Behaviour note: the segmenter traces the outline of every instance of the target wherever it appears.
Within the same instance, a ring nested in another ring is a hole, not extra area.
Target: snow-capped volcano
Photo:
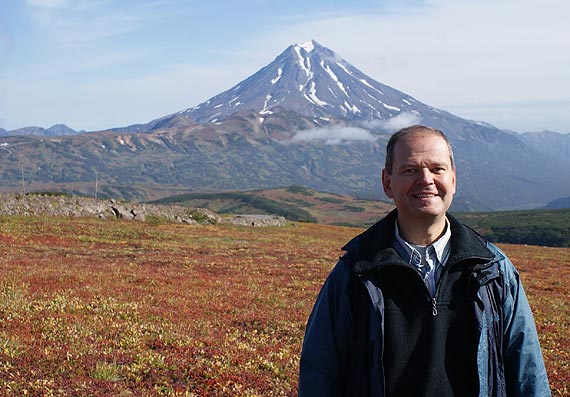
[[[435,110],[417,101],[412,97],[372,79],[346,61],[333,51],[312,40],[299,45],[291,45],[272,62],[239,84],[201,104],[182,112],[199,122],[214,122],[223,119],[240,110],[254,110],[262,114],[269,114],[277,106],[287,108],[307,117],[319,117],[334,116],[350,120],[361,121],[392,118],[404,112],[415,112],[424,114]]]

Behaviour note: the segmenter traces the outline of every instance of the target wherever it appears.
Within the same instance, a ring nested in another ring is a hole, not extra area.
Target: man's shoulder
[[[397,217],[397,211],[394,210],[368,228],[363,232],[352,239],[341,248],[349,255],[347,258],[369,258],[373,256],[375,252],[383,248],[390,246],[393,237],[395,221]]]

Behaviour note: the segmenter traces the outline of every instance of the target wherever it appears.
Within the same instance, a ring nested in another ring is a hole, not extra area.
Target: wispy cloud
[[[367,130],[353,127],[338,127],[326,128],[321,128],[299,131],[292,137],[292,142],[300,142],[323,141],[325,144],[330,145],[340,144],[352,141],[365,141],[372,142],[378,139]]]
[[[63,45],[89,43],[99,40],[119,36],[142,28],[149,23],[176,14],[176,10],[167,3],[163,1],[147,2],[138,4],[121,2],[114,0],[27,0],[36,21],[49,39],[58,44]]]
[[[421,116],[415,112],[404,112],[392,118],[383,120],[374,120],[363,124],[363,128],[341,126],[337,126],[297,131],[291,140],[293,142],[308,142],[319,141],[329,145],[334,145],[357,141],[373,142],[377,140],[379,136],[372,133],[368,128],[392,133],[402,128],[421,123]]]
[[[53,8],[60,7],[66,4],[68,0],[28,0],[24,1],[30,6],[34,7],[49,8]]]
[[[371,128],[378,128],[382,130],[387,131],[393,132],[406,127],[418,124],[421,122],[421,116],[416,112],[404,112],[392,118],[383,120],[374,120],[366,123],[365,125]]]

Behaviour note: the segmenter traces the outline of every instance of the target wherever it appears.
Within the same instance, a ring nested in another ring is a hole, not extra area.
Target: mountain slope
[[[554,157],[560,160],[568,163],[570,167],[570,134],[565,134],[549,131],[542,131],[540,132],[526,132],[519,137],[528,145],[536,149],[546,157]]]

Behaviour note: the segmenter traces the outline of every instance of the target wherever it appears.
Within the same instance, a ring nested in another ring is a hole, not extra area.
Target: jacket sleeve
[[[349,358],[349,353],[352,331],[352,312],[350,295],[348,291],[351,275],[350,267],[341,259],[332,270],[324,284],[317,298],[307,324],[300,360],[299,385],[299,397],[339,396],[343,394],[344,384],[343,377],[347,374]]]
[[[550,396],[551,392],[536,329],[535,322],[524,290],[518,273],[509,259],[505,257],[503,270],[505,277],[504,328],[503,351],[507,396],[514,397]]]

